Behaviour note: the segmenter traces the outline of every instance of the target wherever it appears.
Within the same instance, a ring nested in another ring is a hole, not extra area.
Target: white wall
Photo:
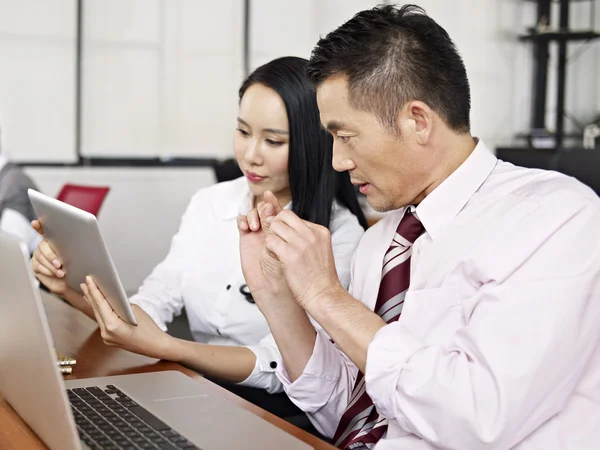
[[[163,259],[169,248],[171,238],[178,229],[181,217],[191,197],[198,189],[214,184],[215,180],[212,169],[149,169],[81,168],[27,168],[28,174],[36,181],[41,191],[54,197],[65,182],[101,186],[109,186],[111,189],[98,216],[99,225],[125,288],[129,292],[134,292],[154,266]]]
[[[54,0],[50,2],[43,0],[0,0],[0,60],[2,64],[0,71],[0,119],[4,148],[10,150],[19,161],[50,161],[75,162],[75,44],[76,18],[75,0]]]
[[[202,1],[192,0],[84,0],[83,5],[83,69],[82,154],[90,156],[158,156],[209,157],[229,155],[231,151],[231,130],[234,126],[237,108],[237,89],[243,77],[243,0]]]
[[[231,153],[231,129],[234,125],[237,106],[237,89],[243,77],[243,0],[198,1],[194,0],[83,0],[82,5],[82,69],[81,151],[85,156],[124,157],[219,156]],[[0,59],[3,63],[0,72],[0,120],[6,149],[19,161],[72,162],[76,160],[75,137],[76,89],[75,81],[77,56],[76,41],[77,2],[73,0],[0,0]]]
[[[243,0],[198,1],[194,0],[83,0],[82,125],[82,153],[89,156],[230,156],[231,135],[237,104],[237,88],[242,78],[242,37]],[[75,42],[76,0],[0,0],[0,58],[4,63],[0,75],[0,125],[3,130],[5,148],[19,161],[75,161]],[[521,0],[414,0],[450,32],[465,60],[471,82],[473,97],[473,131],[492,145],[511,143],[514,134],[527,129],[531,110],[532,60],[531,44],[518,42],[516,37],[534,23],[535,3]],[[327,33],[360,10],[374,6],[378,0],[256,0],[251,3],[251,64],[252,68],[280,55],[308,56],[319,36]],[[567,109],[579,122],[588,123],[600,109],[600,42],[569,44],[570,55],[586,48],[585,54],[569,64],[567,83]],[[589,28],[590,2],[571,2],[572,28]],[[549,126],[554,125],[555,83],[551,70],[548,104]],[[596,7],[596,25],[600,28],[600,7]]]

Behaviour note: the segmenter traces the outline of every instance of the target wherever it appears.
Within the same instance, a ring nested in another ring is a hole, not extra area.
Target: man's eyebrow
[[[325,128],[326,130],[330,132],[334,132],[339,130],[345,128],[345,125],[342,123],[338,121],[331,121],[329,122],[328,122]]]

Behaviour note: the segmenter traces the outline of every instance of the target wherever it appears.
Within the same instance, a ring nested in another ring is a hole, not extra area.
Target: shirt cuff
[[[275,373],[278,367],[282,366],[281,356],[276,349],[266,346],[257,345],[246,347],[255,354],[256,360],[254,368],[251,374],[244,380],[238,383],[238,385],[264,389],[271,394],[283,392],[283,388],[282,384],[277,377]]]
[[[291,381],[288,374],[282,364],[278,370],[277,374],[288,396],[304,412],[311,413],[321,409],[330,397],[325,394],[333,391],[340,377],[340,357],[339,352],[333,343],[318,329],[312,354],[302,374],[295,381]]]
[[[368,348],[365,375],[365,386],[368,394],[379,412],[388,419],[403,422],[404,418],[397,417],[399,410],[396,393],[398,380],[405,364],[418,350],[426,346],[413,335],[398,321],[385,326],[378,331]]]

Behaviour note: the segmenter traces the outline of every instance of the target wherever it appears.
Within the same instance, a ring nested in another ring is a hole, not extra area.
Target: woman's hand
[[[62,262],[51,247],[45,237],[42,226],[40,221],[34,220],[31,224],[35,231],[37,231],[44,239],[35,251],[32,257],[31,262],[32,268],[37,279],[53,293],[59,296],[64,296],[69,290],[64,278],[66,274],[62,266]]]
[[[124,321],[113,311],[108,302],[93,280],[88,276],[85,283],[80,284],[84,294],[84,298],[92,309],[99,325],[104,343],[109,346],[118,347],[132,352],[159,359],[171,359],[170,347],[173,343],[174,339],[158,327],[148,314],[136,305],[131,305],[139,325],[135,326]]]
[[[265,200],[259,203],[256,208],[249,211],[246,216],[240,216],[237,223],[240,234],[240,254],[244,277],[256,303],[260,308],[263,298],[272,298],[288,291],[282,270],[280,261],[266,248],[265,241],[270,232],[270,223],[277,214],[282,211],[282,207],[271,192],[267,191],[264,196]]]

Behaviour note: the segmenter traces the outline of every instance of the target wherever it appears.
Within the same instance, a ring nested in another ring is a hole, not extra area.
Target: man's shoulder
[[[340,233],[345,234],[351,234],[356,236],[357,240],[363,235],[364,231],[357,218],[350,210],[336,201],[333,202],[332,213],[330,221],[330,226],[329,228],[332,236]]]
[[[557,209],[564,208],[568,210],[582,206],[589,206],[600,210],[600,197],[589,187],[575,178],[555,171],[539,169],[533,169],[515,166],[509,163],[499,162],[497,169],[492,173],[482,188],[480,194],[487,194],[501,202],[520,203],[528,203],[537,208],[544,209]]]

